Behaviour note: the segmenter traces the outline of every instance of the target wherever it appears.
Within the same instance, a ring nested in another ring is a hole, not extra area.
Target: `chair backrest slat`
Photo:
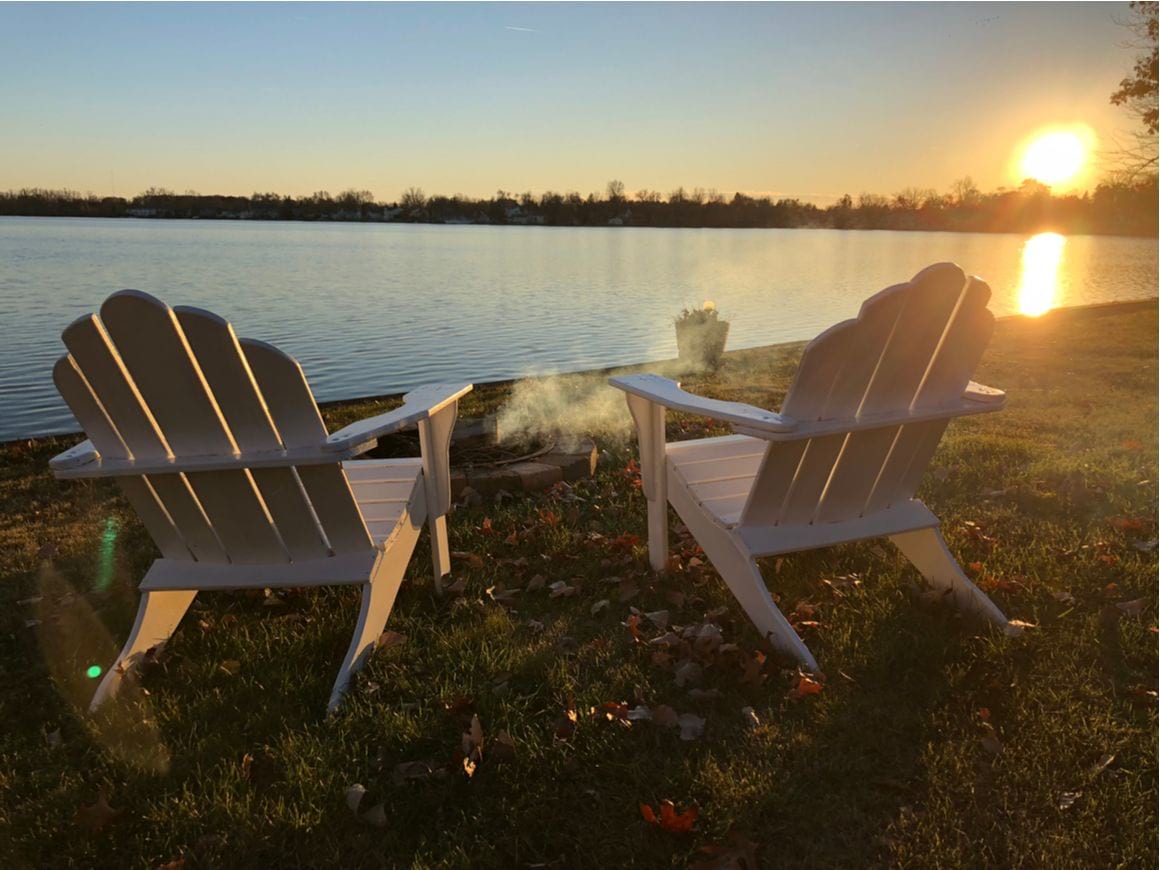
[[[292,358],[271,345],[250,339],[242,339],[240,344],[286,449],[321,445],[327,437],[327,431],[299,364]],[[354,498],[349,482],[339,463],[333,465],[301,466],[297,468],[298,477],[311,502],[331,549],[336,553],[354,552],[371,546],[371,538]]]
[[[246,453],[280,450],[284,445],[243,349],[228,321],[210,312],[191,307],[179,306],[174,309],[182,329],[240,449]],[[293,468],[269,468],[250,472],[291,560],[325,557],[330,552],[310,502]],[[315,401],[307,388],[297,391],[297,403],[317,414]]]
[[[127,459],[133,457],[131,452],[71,355],[66,354],[60,358],[54,366],[53,375],[55,385],[94,446],[104,458]]]
[[[876,415],[932,408],[960,400],[993,330],[993,317],[985,307],[991,292],[983,282],[968,277],[954,264],[938,264],[920,272],[911,282],[886,289],[865,301],[857,319],[832,326],[807,346],[781,412],[802,421],[844,421],[866,423]],[[741,520],[742,524],[834,522],[851,519],[911,498],[947,424],[942,422],[884,426],[810,439],[803,452],[798,442],[770,443]],[[797,454],[800,459],[787,486],[786,478]]]
[[[93,314],[73,322],[63,333],[63,340],[73,359],[134,458],[145,459],[163,459],[172,456],[169,447],[137,388],[130,377],[101,322]]]
[[[101,320],[145,404],[158,424],[174,456],[236,454],[237,448],[172,310],[153,297],[134,291],[122,291],[109,297],[101,308]]]
[[[229,559],[224,546],[205,511],[203,505],[193,489],[187,475],[179,473],[149,475],[143,478],[150,484],[161,505],[170,517],[196,560],[215,563],[227,563]]]
[[[234,332],[228,321],[201,309],[178,306],[174,311],[192,352],[240,450],[244,452],[258,452],[281,449],[283,445]]]
[[[281,534],[285,546],[293,561],[326,557],[330,551],[314,510],[294,468],[252,468],[251,474],[261,493]]]
[[[327,435],[319,411],[297,362],[260,341],[240,343],[227,321],[195,308],[175,311],[147,294],[124,290],[105,301],[100,315],[74,321],[63,334],[70,354],[58,362],[53,374],[62,394],[102,457],[125,459],[170,459],[176,472],[119,478],[124,492],[166,557],[246,564],[274,564],[369,549],[373,546],[340,462],[297,470],[291,467],[182,472],[185,457],[230,456],[322,446]]]

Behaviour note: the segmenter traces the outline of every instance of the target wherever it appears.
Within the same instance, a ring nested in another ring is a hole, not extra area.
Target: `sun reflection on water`
[[[1019,312],[1029,316],[1038,316],[1052,309],[1056,303],[1059,275],[1066,241],[1065,237],[1057,233],[1045,232],[1034,236],[1026,242],[1022,254],[1020,284],[1018,290]]]

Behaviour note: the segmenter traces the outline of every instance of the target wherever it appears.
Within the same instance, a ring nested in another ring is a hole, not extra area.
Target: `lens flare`
[[[96,679],[100,677],[103,672],[101,666],[95,664],[88,667],[86,671],[86,676],[90,679]]]
[[[1018,301],[1020,313],[1030,316],[1039,316],[1054,307],[1058,288],[1058,281],[1066,240],[1062,235],[1049,232],[1035,235],[1026,242],[1022,254],[1020,283],[1018,291]]]

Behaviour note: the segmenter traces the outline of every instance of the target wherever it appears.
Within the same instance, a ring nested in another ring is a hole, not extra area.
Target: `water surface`
[[[837,320],[855,315],[862,298],[935,262],[952,260],[991,283],[995,314],[1040,313],[1054,307],[1156,296],[1157,242],[1149,239],[875,231],[514,227],[0,217],[0,440],[78,429],[50,381],[52,364],[63,351],[59,334],[72,319],[96,309],[110,291],[130,287],[153,293],[169,303],[206,307],[231,320],[240,335],[270,341],[299,359],[320,401],[392,393],[426,382],[456,379],[484,381],[669,358],[677,355],[671,320],[681,308],[711,299],[732,323],[728,346],[735,349],[811,337]]]

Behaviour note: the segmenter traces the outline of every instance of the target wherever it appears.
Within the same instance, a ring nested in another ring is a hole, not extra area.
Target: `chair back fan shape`
[[[294,359],[263,342],[237,338],[230,323],[209,312],[184,306],[172,309],[148,294],[126,290],[112,295],[96,314],[79,318],[62,335],[68,352],[54,367],[54,383],[103,459],[170,460],[179,468],[185,460],[210,456],[242,458],[241,468],[118,476],[120,486],[166,558],[210,563],[276,564],[372,549],[372,540],[340,463],[258,468],[244,467],[246,457],[323,446],[328,434],[300,366]]]
[[[654,375],[613,376],[610,383],[624,390],[641,442],[642,489],[647,500],[650,563],[662,570],[668,559],[668,504],[676,510],[763,637],[813,671],[817,662],[772,600],[757,563],[758,558],[876,537],[888,536],[933,587],[946,593],[949,601],[1012,633],[1017,629],[957,565],[938,530],[939,519],[913,495],[951,418],[1002,410],[1005,393],[970,381],[994,328],[987,284],[947,262],[922,270],[909,282],[891,287],[867,299],[856,318],[834,325],[808,344],[779,414],[739,403],[706,399],[683,391],[678,384]],[[737,435],[665,443],[665,408],[702,414],[731,424]]]
[[[384,627],[424,522],[429,530],[436,587],[451,569],[445,517],[450,501],[448,450],[459,398],[471,389],[471,384],[430,384],[406,394],[402,406],[328,434],[302,370],[294,359],[264,342],[238,338],[228,321],[190,306],[171,308],[146,293],[128,290],[111,295],[97,314],[79,318],[62,334],[68,353],[54,365],[55,385],[90,438],[50,462],[57,477],[114,477],[162,553],[140,583],[141,601],[134,626],[114,666],[108,669],[89,707],[95,709],[112,695],[148,649],[167,641],[199,590],[355,584],[362,588],[362,604],[352,640],[330,693],[329,709],[339,706],[354,671],[364,664]],[[420,458],[354,460],[385,434],[410,425],[420,428]]]
[[[769,443],[740,520],[741,525],[788,525],[849,521],[911,499],[948,423],[950,418],[869,428],[877,418],[958,405],[993,331],[994,317],[987,308],[991,288],[977,278],[970,278],[950,263],[925,268],[912,281],[885,289],[865,301],[857,317],[830,327],[807,345],[780,414],[804,424],[832,422],[839,431],[803,440]],[[841,431],[843,422],[857,431]]]

